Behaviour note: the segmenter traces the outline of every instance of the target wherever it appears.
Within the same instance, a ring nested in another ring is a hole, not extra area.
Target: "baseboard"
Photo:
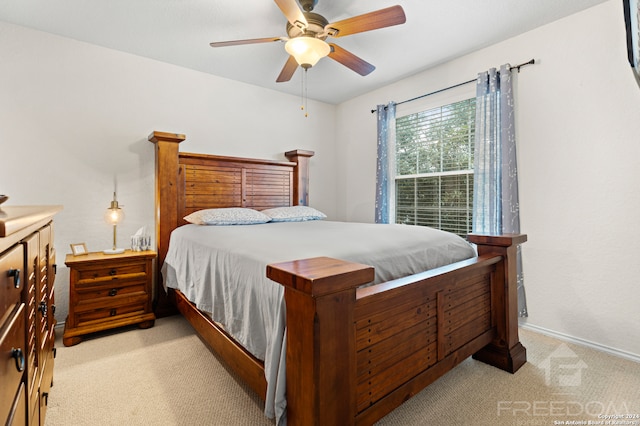
[[[614,348],[565,334],[524,322],[520,322],[519,325],[521,328],[549,336],[567,342],[583,346],[603,352],[625,359],[640,363],[640,355]]]

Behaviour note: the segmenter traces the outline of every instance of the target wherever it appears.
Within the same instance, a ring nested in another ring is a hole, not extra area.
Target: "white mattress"
[[[178,289],[201,310],[211,313],[213,319],[223,325],[227,331],[253,355],[264,361],[267,384],[267,397],[264,413],[270,418],[276,417],[278,425],[284,423],[286,413],[285,378],[285,307],[282,286],[266,278],[266,264],[320,256],[327,256],[375,266],[375,282],[382,282],[442,266],[475,256],[475,251],[465,240],[453,234],[426,227],[318,221],[302,222],[281,222],[256,225],[211,226],[187,225],[178,228],[172,232],[169,249],[162,269],[166,287]]]

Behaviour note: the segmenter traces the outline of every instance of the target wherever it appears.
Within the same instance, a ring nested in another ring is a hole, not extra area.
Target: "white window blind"
[[[475,132],[475,98],[465,100],[410,114],[396,118],[396,223],[428,226],[448,231],[464,236],[470,232],[473,201],[473,152]]]

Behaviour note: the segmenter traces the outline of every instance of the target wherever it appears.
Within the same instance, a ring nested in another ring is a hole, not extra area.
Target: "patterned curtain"
[[[396,104],[392,102],[386,105],[377,105],[377,160],[376,183],[375,220],[376,223],[389,223],[394,216],[394,209],[395,185],[394,181],[395,171],[395,128]]]
[[[476,98],[476,133],[474,159],[474,191],[473,224],[472,229],[474,233],[485,234],[520,233],[514,109],[513,88],[510,64],[501,66],[499,73],[495,68],[478,74]],[[528,317],[523,275],[521,248],[517,247],[517,269],[518,311],[521,317]]]

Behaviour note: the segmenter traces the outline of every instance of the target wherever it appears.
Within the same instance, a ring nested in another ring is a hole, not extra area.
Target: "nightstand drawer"
[[[23,267],[24,259],[24,252],[22,244],[19,244],[0,257],[0,328],[17,304],[21,303],[21,297],[23,289],[27,282],[28,277],[26,275]]]
[[[78,269],[77,274],[78,284],[82,285],[87,283],[108,281],[115,279],[123,279],[127,277],[146,276],[146,267],[145,263],[136,263],[134,264],[127,264],[88,269]]]
[[[121,287],[131,285],[137,282],[146,282],[148,278],[146,274],[135,274],[117,275],[113,277],[105,277],[94,279],[87,279],[78,281],[75,285],[76,291],[93,291],[100,288],[109,287]]]
[[[23,372],[26,366],[27,349],[25,343],[25,322],[24,304],[21,304],[17,311],[10,316],[7,323],[0,326],[0,419],[4,422],[11,410],[16,392],[23,377]]]
[[[92,309],[85,312],[76,312],[76,317],[78,322],[78,326],[85,326],[94,323],[104,322],[106,320],[115,320],[123,317],[139,315],[145,314],[146,310],[146,306],[144,302],[139,304],[127,305],[115,307],[108,307],[96,309]]]
[[[84,311],[95,309],[116,308],[125,305],[130,305],[136,303],[146,303],[150,299],[147,293],[143,291],[139,291],[135,292],[130,292],[111,297],[89,298],[82,300],[74,305],[74,313],[80,313]]]
[[[146,294],[146,280],[139,281],[116,281],[110,282],[106,285],[78,286],[76,288],[76,304],[88,303],[87,302],[91,303],[98,299],[112,300],[106,303],[113,303],[113,299],[118,299],[124,296],[135,294]]]

